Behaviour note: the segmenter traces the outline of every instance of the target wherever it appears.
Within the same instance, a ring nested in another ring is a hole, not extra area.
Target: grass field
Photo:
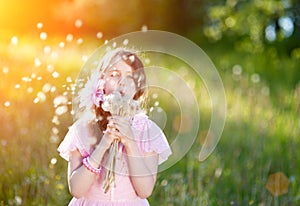
[[[226,69],[219,68],[225,89],[227,101],[227,113],[226,124],[220,141],[215,151],[208,159],[203,162],[198,161],[202,138],[209,125],[210,115],[203,106],[199,135],[188,154],[175,165],[159,174],[155,189],[149,201],[153,205],[256,205],[264,206],[273,205],[300,205],[300,168],[299,164],[300,160],[300,119],[300,86],[293,88],[280,87],[276,89],[266,81],[267,77],[255,75],[253,71],[241,70],[238,59],[230,59]],[[47,44],[43,41],[31,39],[19,39],[19,43],[15,45],[8,43],[0,44],[0,54],[4,57],[0,63],[1,74],[0,89],[0,188],[0,205],[66,205],[71,197],[68,191],[66,178],[67,164],[56,152],[57,147],[72,122],[71,105],[58,98],[61,94],[71,101],[71,90],[69,86],[73,83],[83,61],[101,42],[93,40],[88,40],[83,44],[68,41],[64,47],[59,46],[60,39],[55,39]],[[269,177],[281,171],[288,179],[283,182],[273,182],[277,195],[269,191],[266,187]],[[55,99],[69,111],[60,115],[54,104]],[[161,107],[167,109],[167,99],[161,96],[160,101]],[[223,64],[216,56],[212,59],[220,68]],[[170,113],[167,121],[173,121]],[[165,130],[166,134],[172,134],[171,130]],[[284,187],[285,183],[289,184],[286,191]],[[235,56],[234,51],[227,56]],[[285,65],[292,65],[288,60]],[[250,66],[256,62],[248,62]],[[208,100],[198,99],[204,102]]]

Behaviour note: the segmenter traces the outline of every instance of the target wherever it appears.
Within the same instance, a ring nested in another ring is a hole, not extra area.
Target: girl
[[[161,129],[144,114],[140,113],[134,115],[130,118],[112,115],[108,112],[103,110],[102,105],[104,101],[104,97],[114,92],[118,92],[123,96],[139,101],[144,94],[146,79],[142,62],[135,53],[125,49],[115,49],[106,53],[95,70],[83,89],[79,90],[79,106],[83,112],[80,117],[70,128],[64,139],[58,148],[61,156],[68,161],[68,183],[70,192],[73,197],[69,205],[108,206],[108,205],[121,206],[147,206],[149,204],[146,198],[150,196],[155,184],[158,165],[165,161],[171,153],[169,145]],[[108,152],[115,139],[119,140],[117,157],[115,164],[115,182],[111,183],[110,188],[108,191],[103,188],[103,184],[107,170],[106,164],[108,160]]]

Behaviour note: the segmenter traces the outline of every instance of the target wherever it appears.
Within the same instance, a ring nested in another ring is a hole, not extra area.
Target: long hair
[[[103,73],[102,77],[103,77],[107,69],[114,65],[116,63],[120,61],[124,62],[131,67],[133,75],[133,79],[135,84],[136,92],[133,98],[135,100],[137,100],[144,94],[146,85],[146,78],[142,61],[139,58],[135,53],[128,50],[122,49],[118,49],[116,50],[110,51],[108,54],[103,57],[102,62],[99,69],[103,71]],[[95,107],[96,116],[98,121],[97,121],[99,128],[103,131],[105,131],[107,127],[108,121],[108,117],[111,116],[110,112],[104,111],[102,108],[102,103],[100,100],[100,105],[99,107]]]

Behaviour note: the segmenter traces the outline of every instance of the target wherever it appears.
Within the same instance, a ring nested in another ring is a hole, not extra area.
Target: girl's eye
[[[112,71],[110,74],[111,77],[115,77],[119,76],[119,73],[116,71]]]

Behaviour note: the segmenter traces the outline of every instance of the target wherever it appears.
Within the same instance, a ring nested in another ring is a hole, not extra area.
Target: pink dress
[[[116,188],[112,184],[110,190],[105,194],[102,185],[106,171],[104,167],[102,167],[102,171],[100,175],[98,175],[94,183],[84,196],[78,199],[73,198],[69,204],[69,205],[74,206],[149,206],[147,199],[141,199],[136,193],[132,185],[128,173],[128,169],[125,149],[121,143],[119,143],[119,152],[117,156],[116,167]],[[135,135],[135,140],[138,143],[141,154],[154,151],[159,155],[159,164],[165,161],[171,153],[170,147],[164,134],[158,126],[145,115],[138,115],[131,119],[132,130]],[[84,157],[92,153],[93,149],[92,145],[96,144],[97,127],[80,120],[77,120],[70,128],[62,143],[59,145],[58,150],[60,154],[65,160],[69,161],[69,152],[78,149],[82,156]]]

